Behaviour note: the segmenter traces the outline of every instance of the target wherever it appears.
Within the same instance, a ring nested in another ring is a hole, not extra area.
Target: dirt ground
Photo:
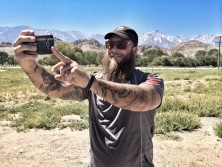
[[[7,126],[3,125],[6,122],[0,122],[0,167],[72,167],[86,167],[89,156],[89,139],[88,130],[80,131],[72,131],[69,129],[58,130],[58,129],[48,131],[42,130],[31,130],[27,132],[18,133],[14,130]],[[200,129],[190,132],[176,133],[182,138],[178,141],[173,140],[161,135],[155,135],[153,139],[154,145],[154,162],[156,167],[222,167],[222,140],[214,135],[213,126],[221,121],[217,118],[201,118],[202,125]]]

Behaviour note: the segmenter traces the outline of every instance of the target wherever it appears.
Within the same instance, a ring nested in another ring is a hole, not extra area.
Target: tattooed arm
[[[147,111],[155,108],[159,106],[161,102],[161,98],[159,93],[157,92],[155,88],[147,84],[141,83],[143,84],[137,85],[124,84],[116,83],[99,79],[96,79],[93,84],[91,88],[92,91],[102,97],[107,101],[116,106],[120,108],[123,108],[132,111]]]
[[[16,40],[13,45],[14,49],[15,57],[23,70],[28,76],[36,87],[40,89],[43,92],[52,97],[70,100],[79,100],[79,101],[83,100],[83,93],[81,88],[76,86],[63,86],[60,81],[54,79],[54,76],[38,64],[36,62],[37,57],[38,57],[37,53],[33,54],[26,54],[22,51],[30,51],[35,52],[37,48],[34,46],[27,45],[24,43],[29,42],[35,42],[34,32],[31,30],[25,30],[20,33],[20,35]]]
[[[34,63],[33,66],[34,67],[33,70],[29,70],[29,72],[26,72],[28,70],[22,69],[24,70],[30,79],[37,88],[44,93],[52,97],[67,100],[75,100],[80,101],[84,100],[83,94],[81,88],[73,85],[65,86],[62,85],[62,82],[59,81],[54,79],[54,75],[53,75],[44,69],[43,67],[36,63]]]

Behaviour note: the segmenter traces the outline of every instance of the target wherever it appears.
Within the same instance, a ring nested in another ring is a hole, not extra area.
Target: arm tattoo
[[[61,83],[59,81],[55,80],[53,75],[48,72],[43,68],[40,68],[39,65],[36,65],[35,69],[34,67],[34,71],[36,74],[38,70],[41,74],[41,76],[43,80],[44,84],[41,84],[39,88],[41,91],[47,94],[51,91],[58,90],[56,91],[60,91],[61,89]]]
[[[34,69],[35,74],[37,71],[38,70],[40,70],[39,66],[37,64],[35,68]]]
[[[130,108],[132,106],[139,106],[141,102],[148,98],[145,92],[146,91],[144,91],[140,89],[135,89],[129,88],[126,86],[121,86],[121,88],[114,87],[106,84],[106,83],[99,81],[99,85],[101,88],[102,92],[102,96],[105,97],[107,96],[108,90],[111,94],[112,100],[114,101],[113,103],[114,105],[117,104],[118,100],[124,98],[128,98],[127,102],[126,103],[122,108]]]
[[[61,96],[60,95],[60,99],[67,100],[76,100],[80,101],[84,100],[82,89],[79,87],[75,87],[73,90],[73,91],[65,93]]]

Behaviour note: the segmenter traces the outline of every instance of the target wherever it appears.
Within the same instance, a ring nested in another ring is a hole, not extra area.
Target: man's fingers
[[[63,81],[62,76],[59,74],[55,75],[54,77],[56,80]]]
[[[22,30],[20,34],[21,35],[34,35],[34,31],[32,30]]]
[[[51,49],[54,55],[62,62],[66,64],[71,64],[72,62],[72,60],[65,56],[61,53],[54,47],[51,48]]]
[[[55,65],[53,67],[51,71],[51,72],[55,72],[61,69],[60,68],[60,67],[65,65],[65,63],[61,62],[60,62]]]
[[[20,33],[20,35],[13,44],[13,47],[15,47],[21,44],[21,43],[28,42],[35,42],[34,31],[32,30],[22,30]]]
[[[33,36],[19,36],[19,39],[18,37],[14,43],[13,42],[13,47],[15,47],[25,42],[30,42],[31,43],[35,42],[35,37]]]
[[[60,71],[60,72],[59,76],[64,80],[67,74],[70,74],[70,71],[72,67],[68,64],[62,63],[64,62],[60,62],[58,63],[52,68],[51,72],[55,72]]]

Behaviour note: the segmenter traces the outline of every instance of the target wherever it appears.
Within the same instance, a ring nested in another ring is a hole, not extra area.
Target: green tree
[[[14,66],[18,64],[14,57],[15,56],[9,56],[7,61],[9,65],[13,65]]]
[[[76,51],[75,54],[77,61],[77,63],[82,65],[86,65],[86,62],[84,57],[84,53],[82,52]]]
[[[78,60],[75,54],[77,52],[82,52],[81,49],[77,48],[76,48],[71,44],[67,42],[66,42],[61,41],[57,43],[55,47],[62,53],[71,59],[78,62]]]
[[[171,65],[180,67],[184,67],[189,66],[188,59],[182,54],[178,52],[177,52],[173,54],[169,57],[169,62],[171,62]]]
[[[217,57],[218,55],[218,50],[216,49],[212,49],[208,51],[208,55]]]
[[[150,63],[151,64],[154,59],[154,58],[159,57],[165,54],[163,52],[160,48],[151,48],[149,49],[143,53],[143,57],[146,57],[149,64]]]
[[[59,60],[53,55],[48,56],[50,57],[44,57],[43,59],[39,59],[38,62],[43,65],[48,65],[52,66],[59,62]]]
[[[8,57],[9,57],[8,53],[4,52],[5,51],[0,51],[0,62],[3,67],[4,63],[8,61]]]
[[[208,65],[211,65],[215,67],[217,66],[218,52],[218,50],[216,49],[212,49],[208,51],[206,59]]]
[[[190,57],[185,58],[187,59],[187,66],[190,67],[195,67],[196,63],[194,59]]]
[[[172,66],[172,64],[168,57],[162,56],[163,57],[158,57],[154,58],[153,62],[152,60],[152,65],[157,66]]]
[[[96,59],[97,65],[100,65],[102,61],[104,54],[104,52],[100,52],[98,53],[97,54],[97,58]]]
[[[93,64],[97,65],[97,53],[93,51],[86,51],[85,53],[84,51],[84,55],[87,65],[91,66],[89,65]]]
[[[173,58],[182,58],[186,57],[182,54],[178,52],[177,52],[173,54],[172,57]]]
[[[202,66],[206,65],[206,59],[205,59],[207,52],[203,50],[200,50],[196,52],[195,55],[197,66]]]
[[[144,67],[149,65],[150,63],[147,57],[142,56],[140,59],[141,66],[145,66]]]
[[[136,59],[135,65],[138,66],[142,66],[142,60],[143,56],[142,55],[138,55],[137,54]]]

